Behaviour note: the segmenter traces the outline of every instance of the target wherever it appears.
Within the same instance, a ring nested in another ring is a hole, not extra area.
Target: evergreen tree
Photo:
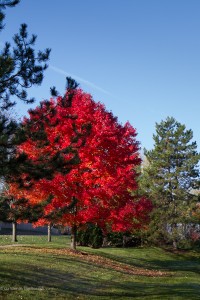
[[[3,50],[0,53],[0,107],[1,111],[0,116],[0,176],[5,176],[14,170],[13,166],[17,166],[15,161],[14,165],[12,159],[15,147],[21,138],[19,132],[18,132],[16,136],[16,132],[19,126],[16,121],[11,120],[10,115],[8,112],[9,108],[15,105],[17,99],[19,99],[26,103],[32,103],[35,99],[28,97],[27,90],[32,86],[36,86],[41,84],[43,79],[43,74],[47,67],[46,63],[49,59],[50,49],[46,49],[37,53],[35,53],[34,45],[36,41],[36,35],[33,35],[29,38],[26,24],[22,24],[20,28],[19,33],[14,36],[13,41],[14,43],[12,49],[10,44],[6,43]],[[19,3],[19,0],[4,0],[0,2],[0,31],[4,28],[3,21],[5,17],[4,10],[8,7],[12,7]]]
[[[90,223],[88,223],[78,230],[77,235],[77,241],[80,246],[89,246],[93,248],[98,248],[102,247],[103,241],[103,233],[101,229],[98,225]]]
[[[3,50],[0,53],[0,105],[2,109],[7,109],[15,104],[14,98],[18,98],[27,103],[33,103],[35,98],[29,98],[27,93],[27,89],[34,85],[41,85],[43,78],[43,73],[48,67],[46,63],[49,59],[50,51],[48,48],[43,51],[39,51],[36,54],[34,47],[37,37],[34,33],[30,38],[27,31],[27,24],[22,24],[20,28],[19,33],[14,35],[13,40],[14,44],[11,50],[11,43],[6,43]],[[0,31],[4,27],[2,22],[5,16],[3,11],[6,7],[10,6],[14,6],[19,3],[19,0],[12,1],[6,0],[0,2]]]
[[[151,222],[149,230],[151,240],[157,242],[172,243],[174,248],[176,248],[180,239],[184,236],[184,226],[191,221],[192,210],[197,200],[193,191],[199,187],[199,177],[198,162],[200,157],[197,151],[197,143],[192,141],[193,135],[192,130],[186,130],[185,125],[180,124],[173,117],[169,117],[156,126],[156,133],[153,137],[155,143],[153,150],[149,151],[145,150],[145,155],[148,162],[143,170],[143,174],[141,180],[141,184],[144,190],[152,201],[154,206]]]

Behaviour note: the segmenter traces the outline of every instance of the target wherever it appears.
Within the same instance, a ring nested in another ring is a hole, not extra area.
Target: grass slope
[[[200,262],[199,264],[200,253],[196,252],[192,252],[170,253],[158,248],[129,248],[125,249],[115,248],[104,248],[96,250],[88,248],[79,247],[77,253],[72,252],[68,249],[69,245],[69,238],[65,236],[54,236],[52,243],[47,243],[47,236],[18,236],[18,246],[9,247],[11,236],[0,236],[0,299],[88,299],[161,299],[200,299]]]

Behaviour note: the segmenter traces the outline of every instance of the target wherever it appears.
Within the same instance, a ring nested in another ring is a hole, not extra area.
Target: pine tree
[[[27,93],[27,89],[34,85],[41,85],[43,78],[43,73],[48,67],[46,63],[49,59],[50,49],[48,48],[43,51],[39,51],[36,54],[34,47],[37,37],[34,33],[29,39],[29,37],[26,24],[21,24],[20,28],[19,33],[14,35],[13,40],[14,44],[11,50],[11,43],[6,42],[4,48],[0,53],[0,108],[7,109],[16,104],[13,98],[19,99],[27,103],[33,103],[35,98],[29,98]],[[2,23],[5,16],[3,10],[8,6],[13,6],[20,2],[18,1],[6,1],[6,0],[0,3],[0,31],[4,27]]]
[[[151,240],[155,242],[163,243],[172,243],[174,248],[176,248],[180,239],[184,237],[184,226],[190,222],[192,213],[193,206],[196,202],[197,198],[192,191],[199,187],[199,177],[198,162],[200,157],[197,151],[197,143],[192,141],[193,135],[192,130],[186,130],[186,127],[178,122],[172,117],[168,117],[166,120],[156,124],[156,133],[153,137],[155,144],[154,149],[149,151],[145,150],[145,155],[147,159],[148,163],[144,169],[141,181],[141,185],[152,201],[154,206],[152,213],[152,218],[149,231]]]
[[[15,105],[17,100],[20,100],[26,103],[30,103],[34,102],[34,98],[28,97],[27,90],[32,86],[36,86],[41,84],[43,79],[43,74],[47,67],[47,61],[49,60],[50,50],[48,48],[43,51],[39,51],[36,54],[34,47],[36,40],[36,35],[33,35],[29,38],[26,24],[22,24],[18,33],[13,38],[14,43],[12,49],[10,43],[6,43],[3,50],[0,53],[0,107],[1,111],[0,116],[0,177],[5,176],[16,169],[16,160],[13,164],[13,155],[15,150],[15,146],[18,144],[20,137],[19,131],[17,132],[19,125],[16,121],[10,119],[10,115],[8,112],[10,108]],[[4,27],[3,21],[5,17],[4,10],[8,7],[13,7],[21,1],[19,0],[3,0],[0,4],[0,32]]]

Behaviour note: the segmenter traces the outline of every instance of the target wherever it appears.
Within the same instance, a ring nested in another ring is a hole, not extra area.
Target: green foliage
[[[105,245],[117,247],[134,247],[141,246],[141,239],[140,234],[133,234],[129,232],[111,232],[107,234],[106,239]]]
[[[99,248],[102,246],[103,242],[103,234],[101,228],[96,225],[92,224],[86,224],[82,229],[78,230],[77,237],[77,241],[79,245],[84,246],[89,246],[93,248]]]
[[[0,74],[0,100],[1,108],[6,109],[16,104],[15,102],[9,98],[14,96],[27,103],[33,103],[35,98],[29,98],[27,93],[27,89],[34,85],[41,85],[43,78],[43,72],[48,68],[46,63],[49,59],[50,49],[46,49],[35,54],[34,45],[36,41],[36,35],[33,35],[29,40],[26,24],[22,24],[20,28],[19,33],[15,35],[13,39],[14,43],[12,51],[10,43],[6,43],[4,48],[0,55],[0,63],[1,67]]]
[[[197,143],[192,141],[193,135],[192,130],[186,130],[185,125],[180,124],[173,118],[169,118],[156,125],[156,133],[153,137],[155,142],[153,150],[149,151],[145,150],[145,155],[148,162],[143,170],[140,183],[144,192],[153,202],[154,208],[151,217],[151,222],[149,228],[149,238],[152,242],[160,244],[173,244],[176,248],[180,240],[186,237],[185,229],[184,225],[190,223],[192,219],[192,211],[197,202],[198,198],[192,191],[199,188],[199,175],[198,162],[200,157],[197,151]]]
[[[48,48],[43,51],[39,51],[35,54],[35,49],[36,35],[33,35],[29,38],[26,24],[22,24],[18,33],[13,36],[13,45],[7,42],[0,54],[0,106],[1,110],[0,117],[0,177],[6,177],[8,174],[13,173],[18,170],[18,162],[13,159],[15,152],[15,148],[18,143],[23,140],[24,136],[22,132],[19,129],[19,125],[16,121],[12,120],[8,112],[10,107],[14,106],[17,100],[19,99],[26,103],[32,103],[35,99],[28,97],[27,90],[31,87],[41,85],[43,78],[43,74],[47,67],[47,61],[49,60],[50,50]],[[19,3],[19,0],[2,0],[0,3],[0,30],[4,28],[3,21],[5,17],[5,9],[8,7],[12,7]]]
[[[92,224],[88,224],[82,228],[78,231],[77,237],[77,241],[79,246],[89,246],[93,248],[99,248],[103,246],[105,247],[109,246],[116,247],[133,247],[140,246],[141,244],[141,240],[140,236],[132,235],[132,234],[128,232],[124,233],[120,232],[113,232],[107,233],[107,236],[103,235],[101,228],[96,225]]]
[[[16,135],[18,129],[18,125],[17,122],[11,119],[1,112],[0,113],[0,177],[6,177],[7,173],[8,175],[12,169],[13,174],[17,168],[16,161],[12,160],[15,154],[15,149],[14,145],[17,145],[19,140],[19,135]]]
[[[91,233],[90,241],[92,248],[100,248],[102,246],[103,240],[103,234],[101,228],[96,225],[94,225],[94,227]]]
[[[0,196],[0,221],[6,222],[8,217],[9,207],[9,205],[7,201],[5,201],[4,197]]]

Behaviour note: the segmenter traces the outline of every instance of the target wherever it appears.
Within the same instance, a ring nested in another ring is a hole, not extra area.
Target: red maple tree
[[[72,247],[75,248],[76,229],[81,225],[90,222],[98,225],[104,230],[125,231],[144,226],[148,219],[148,214],[151,209],[151,203],[146,199],[132,196],[131,192],[137,189],[137,169],[141,162],[139,155],[139,145],[136,139],[136,130],[128,123],[121,125],[111,112],[106,111],[104,105],[95,102],[90,95],[85,93],[80,89],[75,89],[72,94],[68,88],[65,96],[43,102],[34,110],[29,113],[29,118],[24,119],[24,126],[29,128],[31,135],[18,149],[18,153],[25,153],[36,166],[49,161],[53,156],[56,162],[55,171],[52,178],[31,179],[25,172],[21,178],[24,187],[19,189],[17,184],[11,184],[11,193],[20,195],[29,199],[30,203],[36,203],[44,201],[51,194],[53,200],[45,206],[43,217],[39,219],[37,224],[41,225],[51,221],[55,223],[70,226],[74,237]],[[34,138],[42,129],[44,138]]]

